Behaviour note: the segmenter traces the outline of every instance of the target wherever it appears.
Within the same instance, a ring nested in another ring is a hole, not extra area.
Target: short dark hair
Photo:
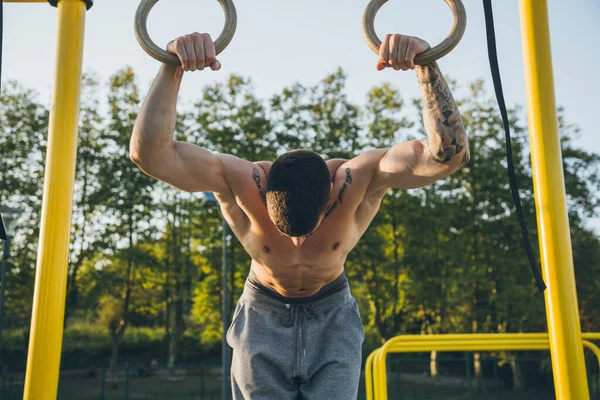
[[[267,178],[267,191],[266,198],[269,215],[280,232],[292,237],[301,237],[310,234],[316,227],[328,204],[331,185],[331,179],[329,169],[323,158],[314,152],[306,150],[294,150],[279,157],[272,165]]]

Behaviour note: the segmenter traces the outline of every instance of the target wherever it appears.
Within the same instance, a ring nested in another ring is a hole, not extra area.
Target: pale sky
[[[205,84],[223,79],[227,74],[236,73],[252,78],[258,96],[265,98],[293,83],[314,84],[341,66],[348,75],[347,91],[351,101],[363,102],[369,88],[387,80],[400,88],[406,100],[420,95],[414,72],[375,71],[376,57],[366,45],[362,36],[361,19],[368,0],[236,0],[239,27],[233,41],[220,57],[223,67],[220,72],[197,72],[185,77],[181,93],[183,99],[196,99]],[[568,121],[579,125],[583,133],[580,145],[600,153],[596,123],[600,113],[598,96],[600,92],[598,42],[600,38],[600,0],[548,0],[557,104],[565,106]],[[3,81],[15,79],[41,93],[41,101],[49,102],[54,72],[56,24],[57,10],[45,3],[5,3]],[[144,53],[134,37],[133,22],[138,0],[96,0],[93,8],[88,12],[85,42],[84,71],[95,71],[105,82],[109,76],[127,65],[133,67],[144,92],[157,72],[159,64]],[[442,0],[392,0],[381,9],[376,24],[379,35],[397,32],[421,37],[434,46],[447,35],[453,22],[450,11]],[[220,6],[216,0],[161,0],[153,9],[149,23],[149,31],[156,43],[163,45],[177,36],[195,31],[211,33],[214,39],[219,35],[224,19]],[[463,0],[468,14],[467,30],[461,44],[438,63],[443,71],[464,86],[476,79],[484,79],[489,93],[493,94],[487,54],[484,18],[481,0]],[[519,10],[517,0],[494,0],[494,5],[498,51],[507,105],[525,104]],[[593,224],[600,229],[600,220]]]

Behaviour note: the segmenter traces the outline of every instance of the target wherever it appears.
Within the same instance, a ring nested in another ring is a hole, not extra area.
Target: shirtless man
[[[350,292],[344,269],[346,257],[364,233],[379,209],[382,198],[391,189],[406,189],[422,187],[450,175],[469,160],[468,141],[457,106],[437,65],[414,66],[414,57],[428,49],[429,45],[421,39],[400,35],[387,35],[382,44],[377,69],[415,70],[422,92],[427,140],[402,142],[390,148],[365,152],[351,160],[325,160],[311,151],[299,150],[286,153],[273,162],[251,162],[225,154],[216,154],[191,144],[173,140],[176,117],[176,100],[184,72],[221,68],[210,35],[197,33],[178,38],[168,45],[168,50],[180,58],[182,66],[162,66],[140,112],[131,140],[131,158],[145,173],[184,191],[193,192],[215,192],[225,218],[252,259],[251,270],[227,335],[227,341],[233,349],[232,386],[234,399],[275,400],[304,398],[321,400],[356,399],[361,367],[361,350],[364,334],[357,305]]]

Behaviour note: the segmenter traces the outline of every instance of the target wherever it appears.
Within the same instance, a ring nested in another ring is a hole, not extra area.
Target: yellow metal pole
[[[547,0],[520,0],[520,6],[525,78],[527,93],[527,102],[533,173],[541,256],[545,279],[548,287],[545,297],[556,398],[563,400],[588,400],[589,396],[584,359],[577,297],[568,220],[561,150],[557,124],[547,4]]]
[[[365,363],[365,380],[366,400],[373,400],[373,361],[377,350],[374,350],[368,357]]]
[[[57,394],[65,302],[68,252],[69,246],[71,213],[77,148],[78,123],[86,4],[80,0],[61,0],[58,4],[58,40],[54,91],[51,111],[42,207],[42,213],[31,326],[24,395],[24,400],[56,399]]]

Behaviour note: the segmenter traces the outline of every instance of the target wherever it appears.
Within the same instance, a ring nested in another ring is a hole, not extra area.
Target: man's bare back
[[[254,163],[224,154],[215,154],[194,145],[173,140],[176,113],[175,106],[183,72],[207,68],[218,70],[221,66],[215,57],[214,45],[208,35],[193,34],[171,42],[168,49],[182,60],[182,67],[163,65],[145,102],[135,127],[131,142],[131,159],[147,174],[188,192],[213,191],[218,199],[224,216],[252,259],[252,269],[260,282],[286,297],[295,298],[312,296],[343,273],[346,258],[368,227],[378,210],[382,199],[389,189],[407,189],[421,187],[452,174],[469,160],[468,142],[457,107],[447,85],[436,64],[420,67],[414,65],[414,56],[430,48],[423,40],[399,35],[386,35],[377,68],[416,69],[424,101],[424,119],[428,136],[427,140],[400,143],[390,148],[366,152],[351,160],[331,160],[327,162],[332,182],[329,202],[318,224],[310,235],[288,238],[274,224],[266,206],[266,184],[271,162]]]

